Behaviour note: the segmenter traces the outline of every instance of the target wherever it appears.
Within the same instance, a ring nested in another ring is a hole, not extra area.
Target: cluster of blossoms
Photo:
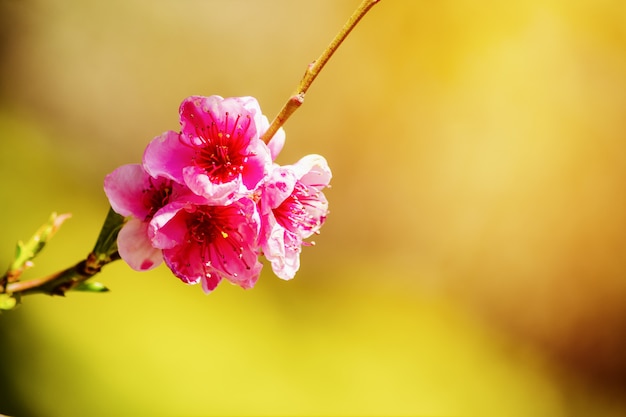
[[[168,131],[152,140],[145,150],[142,163],[121,166],[105,177],[104,188],[113,210],[127,219],[118,236],[118,250],[120,255],[133,269],[141,271],[152,269],[163,261],[179,279],[188,284],[201,283],[205,292],[211,292],[223,278],[244,288],[251,288],[258,279],[262,266],[259,257],[262,253],[269,262],[275,274],[282,279],[292,279],[299,268],[299,256],[304,240],[319,232],[328,212],[328,203],[322,191],[329,184],[331,172],[325,159],[318,155],[309,155],[292,165],[281,166],[273,162],[286,141],[282,127],[267,144],[260,138],[270,125],[253,97],[228,98],[192,96],[184,100],[180,107],[181,132]]]

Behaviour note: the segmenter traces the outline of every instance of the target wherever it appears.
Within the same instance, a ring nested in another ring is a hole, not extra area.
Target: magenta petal
[[[121,166],[116,169],[105,177],[104,184],[104,190],[114,211],[123,216],[134,216],[142,219],[149,215],[150,211],[149,207],[145,207],[143,195],[144,190],[150,187],[149,180],[149,176],[139,164],[130,164]]]
[[[244,274],[233,278],[229,278],[230,282],[239,286],[244,289],[248,289],[253,288],[257,281],[260,275],[263,264],[257,260],[253,267]]]
[[[208,257],[216,269],[223,272],[223,276],[231,282],[239,285],[245,288],[249,288],[256,282],[262,266],[258,260],[258,255],[254,246],[256,239],[254,231],[247,225],[240,225],[238,232],[234,232],[227,236],[219,237],[208,248]],[[241,248],[241,251],[235,251],[234,248]]]
[[[183,184],[183,168],[188,165],[193,156],[193,149],[182,144],[178,133],[172,131],[168,131],[155,138],[149,143],[144,152],[143,159],[143,166],[150,175],[154,177],[161,176]]]
[[[207,276],[202,277],[201,281],[203,290],[206,294],[208,294],[214,290],[220,282],[221,282],[222,278],[219,274],[215,273],[211,273]]]
[[[186,185],[195,193],[208,199],[210,204],[225,205],[248,195],[255,190],[271,167],[271,154],[269,148],[258,138],[258,124],[263,120],[257,101],[250,97],[223,98],[219,96],[202,97],[193,96],[184,100],[180,107],[181,139],[185,146],[193,150],[193,154],[182,168],[182,177]]]
[[[231,132],[242,130],[251,137],[257,135],[256,127],[252,122],[256,114],[261,112],[256,99],[249,97],[237,97],[225,98],[215,95],[210,97],[196,96],[187,97],[180,105],[180,120],[183,137],[186,142],[193,145],[199,145],[209,137],[212,128],[216,131]]]
[[[239,112],[243,115],[250,116],[254,122],[255,127],[253,132],[251,132],[252,135],[258,137],[259,129],[263,115],[258,101],[254,97],[248,96],[244,96],[240,97],[233,97],[225,98],[221,104],[222,111],[227,111],[232,115],[235,111]],[[241,112],[241,108],[246,111]]]
[[[188,233],[186,221],[184,216],[176,216],[179,212],[189,205],[186,201],[178,200],[165,206],[156,212],[149,224],[148,236],[155,247],[163,249],[170,249],[184,242]]]
[[[193,262],[192,260],[200,258],[200,249],[198,246],[190,245],[179,245],[170,249],[163,249],[163,256],[166,264],[174,274],[176,276],[184,282],[188,284],[197,284],[202,278],[206,276],[206,268],[200,263]]]
[[[192,192],[205,198],[209,204],[220,205],[225,205],[229,204],[245,195],[247,190],[242,187],[240,177],[232,181],[224,183],[212,183],[209,177],[202,168],[195,166],[188,166],[183,171],[183,176],[185,183]]]
[[[272,167],[272,161],[269,148],[259,139],[254,139],[246,150],[246,152],[252,156],[247,158],[242,174],[243,183],[247,190],[254,190],[257,186],[264,178]]]
[[[165,261],[175,275],[185,282],[194,283],[204,280],[205,289],[211,289],[218,279],[224,278],[245,288],[251,287],[257,280],[261,267],[258,257],[257,243],[259,230],[258,214],[253,200],[244,199],[225,206],[189,206],[177,211],[167,206],[160,212],[156,214],[151,225],[155,231],[153,242],[156,246],[168,245],[163,251]]]
[[[118,235],[118,251],[123,260],[133,269],[139,271],[145,271],[153,268],[159,265],[163,260],[162,251],[152,246],[147,233],[148,224],[137,219],[131,219],[123,226]]]

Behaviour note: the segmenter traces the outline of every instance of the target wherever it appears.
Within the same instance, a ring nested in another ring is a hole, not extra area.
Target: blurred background
[[[286,125],[287,143],[277,162],[288,164],[311,152],[326,156],[335,175],[327,195],[332,211],[314,247],[303,248],[301,272],[290,282],[278,280],[267,266],[255,289],[246,291],[224,282],[212,295],[204,295],[200,287],[182,285],[164,266],[140,275],[119,261],[106,267],[97,279],[113,290],[106,294],[71,293],[64,297],[28,296],[17,310],[0,315],[0,413],[15,416],[392,415],[457,416],[626,416],[626,3],[621,0],[429,1],[383,1],[366,16],[310,89],[305,103]],[[109,207],[101,187],[104,176],[121,164],[139,162],[147,142],[165,130],[178,130],[178,104],[188,95],[256,96],[270,120],[295,88],[307,64],[317,57],[357,5],[359,0],[179,0],[0,0],[0,265],[9,265],[17,239],[27,239],[52,211],[74,213],[25,277],[49,275],[82,259],[90,251]]]

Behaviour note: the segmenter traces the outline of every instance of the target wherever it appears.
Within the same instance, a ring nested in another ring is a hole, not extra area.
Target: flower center
[[[239,208],[231,206],[198,206],[188,219],[187,223],[189,238],[201,246],[201,260],[205,268],[210,267],[215,267],[235,277],[237,276],[232,267],[235,262],[242,262],[245,269],[251,269],[244,257],[244,248],[246,244],[244,238],[237,228],[242,219],[242,214]]]
[[[157,181],[150,177],[150,183],[149,188],[143,190],[143,206],[149,208],[149,212],[145,220],[150,220],[158,210],[165,206],[170,200],[172,193],[172,182],[168,180]]]
[[[325,218],[326,213],[325,206],[325,200],[322,193],[316,189],[305,185],[298,181],[296,184],[292,193],[281,205],[274,210],[274,214],[279,224],[290,232],[298,234],[298,231],[303,231],[308,233],[313,232],[320,228]]]
[[[242,115],[237,115],[232,126],[229,126],[230,116],[226,111],[224,121],[220,123],[214,119],[212,113],[210,116],[212,120],[208,126],[196,126],[196,133],[201,142],[196,147],[195,164],[205,170],[212,183],[224,183],[232,181],[242,173],[249,156],[245,152],[249,142],[246,133],[251,123],[251,119],[249,115],[242,119]]]

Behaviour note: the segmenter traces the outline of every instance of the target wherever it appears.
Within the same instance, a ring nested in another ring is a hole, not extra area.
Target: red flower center
[[[320,191],[305,185],[298,181],[295,185],[293,192],[281,205],[274,210],[274,214],[279,224],[287,230],[293,233],[298,233],[298,230],[310,232],[320,227],[325,218],[325,211]]]
[[[246,133],[251,124],[250,116],[244,117],[237,115],[232,126],[228,126],[231,119],[227,111],[223,123],[216,121],[209,112],[212,121],[208,126],[204,124],[195,125],[196,133],[201,142],[195,146],[196,154],[194,159],[196,166],[203,168],[209,177],[211,182],[218,183],[224,183],[229,182],[236,178],[242,173],[249,156],[246,152],[249,142],[249,138]]]
[[[143,190],[143,206],[149,208],[149,213],[146,217],[145,221],[150,221],[156,212],[167,204],[168,204],[172,193],[172,181],[166,180],[158,181],[150,178],[150,185],[148,189]]]
[[[244,256],[244,252],[247,242],[239,230],[239,224],[243,220],[241,208],[233,206],[197,206],[194,212],[188,217],[187,226],[190,239],[194,241],[201,246],[201,261],[205,267],[216,267],[221,270],[236,277],[237,273],[233,272],[238,267],[230,268],[236,262],[242,262],[245,269],[251,269]]]

